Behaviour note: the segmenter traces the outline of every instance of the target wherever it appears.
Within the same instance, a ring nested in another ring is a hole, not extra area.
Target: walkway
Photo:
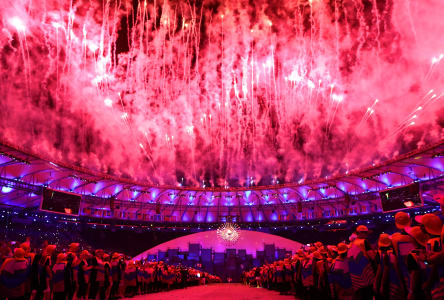
[[[171,291],[152,294],[137,296],[130,299],[135,300],[197,300],[201,299],[206,300],[263,300],[294,300],[294,296],[285,295],[281,295],[277,292],[261,288],[248,287],[241,284],[234,284],[236,283],[229,284],[223,283],[225,284],[214,284],[206,286],[197,286],[184,289],[173,290]]]

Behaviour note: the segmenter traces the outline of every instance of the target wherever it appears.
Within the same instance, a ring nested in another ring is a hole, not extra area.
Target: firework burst
[[[225,243],[229,245],[231,245],[235,244],[238,240],[240,236],[240,228],[237,224],[229,222],[222,224],[217,230],[217,234],[220,239]]]
[[[168,1],[4,0],[0,12],[0,138],[53,159],[58,159],[103,172],[156,184],[210,187],[264,185],[323,177],[365,166],[441,139],[443,125],[444,55],[442,1],[371,1],[349,0],[319,1],[296,0],[286,1],[257,0]]]

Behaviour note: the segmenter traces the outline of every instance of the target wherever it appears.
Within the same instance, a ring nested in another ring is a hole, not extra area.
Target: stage
[[[290,295],[281,295],[277,292],[261,288],[256,288],[250,287],[240,284],[236,284],[215,284],[204,286],[197,286],[184,289],[173,290],[171,291],[152,294],[137,296],[133,298],[129,298],[127,299],[140,300],[146,299],[155,300],[183,300],[200,299],[223,300],[233,299],[240,300],[258,300],[262,299],[273,300],[295,300],[294,296]]]

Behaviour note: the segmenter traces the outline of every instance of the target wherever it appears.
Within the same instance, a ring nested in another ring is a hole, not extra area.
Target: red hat
[[[69,252],[73,252],[75,253],[79,251],[79,248],[80,244],[78,243],[71,243],[69,246]]]
[[[395,214],[395,224],[397,228],[401,230],[405,228],[406,227],[410,226],[410,217],[408,213],[400,211]]]
[[[66,254],[62,253],[60,253],[57,255],[56,262],[58,263],[66,261]]]
[[[91,254],[88,252],[90,251],[84,250],[80,253],[80,257],[83,258],[81,259],[89,257]]]
[[[314,243],[314,246],[319,249],[320,248],[323,246],[323,243],[318,241],[319,242]]]
[[[367,227],[363,225],[359,225],[356,229],[357,234],[358,232],[361,233],[366,232],[368,233],[369,231]]]
[[[414,238],[417,243],[425,247],[427,243],[429,237],[423,232],[419,226],[416,226],[412,227],[408,227],[406,228],[406,232],[412,237]]]
[[[25,250],[21,248],[15,248],[14,251],[14,258],[18,260],[20,260],[24,259],[25,254]]]
[[[418,223],[422,224],[427,232],[432,235],[438,236],[442,234],[441,233],[443,225],[442,220],[436,215],[429,213],[421,216],[416,216],[415,219]]]
[[[327,249],[324,247],[320,248],[318,251],[321,253],[319,254],[325,255],[329,254],[328,253]]]
[[[391,239],[389,235],[385,233],[381,233],[383,234],[380,234],[378,242],[378,247],[389,247],[392,243]]]
[[[314,258],[319,259],[319,260],[323,259],[323,258],[320,252],[318,251],[314,251],[316,252],[312,252],[314,253],[312,254]]]
[[[345,243],[339,243],[337,246],[337,250],[338,254],[342,254],[347,252],[349,248],[348,247]]]
[[[302,258],[305,257],[305,253],[303,249],[299,249],[297,252],[298,257]]]
[[[20,247],[26,252],[30,251],[31,247],[30,246],[30,242],[28,241],[25,242],[20,244]]]
[[[327,248],[328,250],[332,252],[336,252],[337,254],[338,250],[337,246],[332,245],[328,245]]]
[[[47,247],[46,245],[45,251],[44,251],[46,255],[50,256],[56,249],[56,245],[48,245]]]

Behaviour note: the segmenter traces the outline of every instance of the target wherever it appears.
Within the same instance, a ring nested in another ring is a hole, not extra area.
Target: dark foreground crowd
[[[395,216],[395,224],[398,231],[391,235],[380,233],[377,244],[373,245],[368,241],[369,231],[366,226],[360,225],[352,235],[347,243],[343,242],[336,245],[324,245],[318,242],[301,249],[292,257],[256,268],[242,274],[243,282],[251,286],[257,286],[293,294],[298,298],[309,299],[414,299],[422,300],[429,299],[444,299],[444,253],[443,242],[444,234],[442,221],[437,215],[427,214],[416,217],[414,227],[408,213],[398,212]]]
[[[92,252],[85,250],[80,251],[79,243],[71,243],[67,252],[58,251],[57,245],[45,245],[41,251],[31,251],[29,240],[19,245],[10,245],[13,243],[3,243],[0,247],[0,300],[49,300],[96,299],[104,300],[113,299],[163,291],[175,288],[183,288],[189,286],[216,282],[220,282],[220,278],[198,270],[181,266],[168,265],[163,262],[134,261],[117,252],[110,255],[99,249]]]

